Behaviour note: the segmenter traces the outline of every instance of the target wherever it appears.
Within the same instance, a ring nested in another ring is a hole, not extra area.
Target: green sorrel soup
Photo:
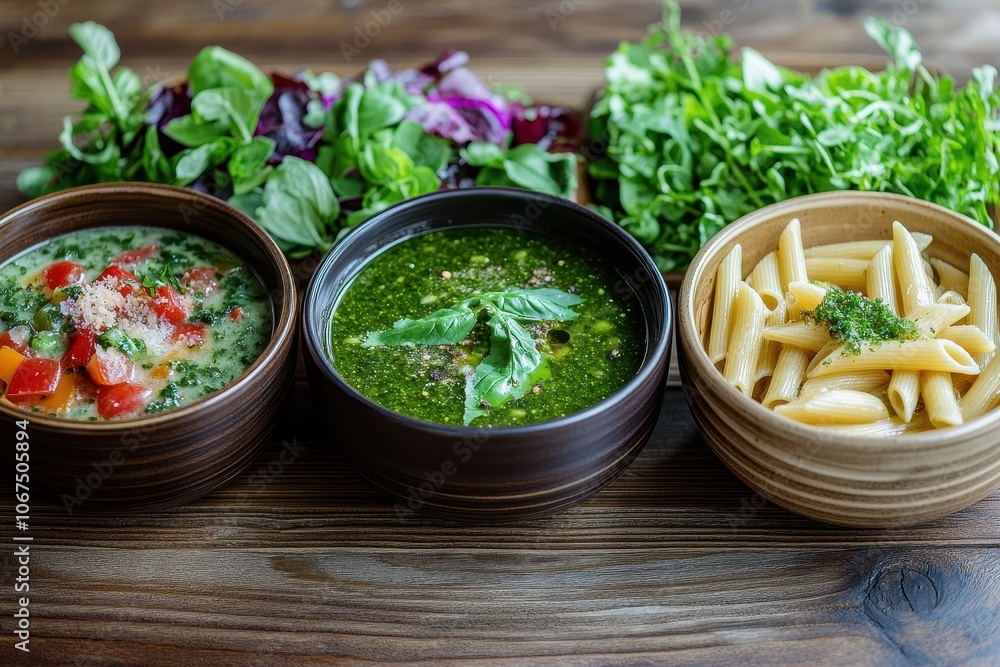
[[[345,290],[332,316],[331,339],[334,364],[339,374],[363,395],[389,409],[425,421],[454,425],[507,426],[550,420],[583,410],[610,396],[635,375],[644,355],[644,323],[638,303],[614,291],[621,278],[607,263],[582,249],[547,237],[500,228],[481,227],[435,231],[402,241],[372,258]]]
[[[29,250],[0,267],[0,387],[4,388],[3,399],[26,411],[77,420],[115,419],[165,411],[191,402],[230,385],[264,350],[272,332],[272,306],[262,284],[243,260],[216,244],[192,235],[145,227],[122,227],[77,231]]]

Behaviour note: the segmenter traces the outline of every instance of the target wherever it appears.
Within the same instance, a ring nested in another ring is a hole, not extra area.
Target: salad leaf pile
[[[393,71],[384,61],[373,61],[359,77],[343,79],[332,73],[266,74],[245,58],[217,46],[206,47],[191,61],[185,81],[145,89],[135,72],[119,65],[120,51],[113,34],[104,26],[90,22],[71,26],[70,33],[85,54],[69,73],[74,97],[88,103],[84,111],[66,118],[59,139],[62,147],[48,156],[44,166],[24,170],[17,179],[20,191],[31,197],[78,185],[117,181],[150,181],[188,187],[223,198],[258,220],[291,258],[327,251],[344,231],[394,203],[439,189],[479,185],[509,185],[567,197],[576,189],[576,147],[581,124],[568,109],[534,105],[519,91],[496,92],[467,67],[468,55],[452,51],[422,68]]]
[[[650,36],[640,44],[624,43],[606,61],[607,85],[591,113],[589,132],[595,144],[608,146],[588,166],[596,207],[648,246],[662,271],[684,270],[700,247],[726,224],[763,205],[809,193],[845,189],[896,192],[935,202],[990,225],[989,206],[999,203],[1000,95],[993,66],[978,67],[967,85],[957,89],[954,79],[929,72],[910,34],[878,18],[868,18],[865,30],[890,55],[886,70],[875,73],[854,65],[825,70],[815,77],[775,66],[754,49],[744,48],[738,63],[733,57],[733,41],[727,36],[706,36],[680,29],[680,8],[670,2],[663,23],[652,26]]]
[[[398,320],[392,329],[369,333],[364,343],[366,347],[413,345],[455,345],[466,339],[478,322],[480,313],[484,313],[490,332],[489,353],[466,378],[464,423],[468,424],[493,408],[524,396],[531,387],[531,376],[542,366],[543,358],[530,333],[522,326],[521,321],[558,322],[575,319],[579,314],[570,308],[583,302],[579,296],[553,288],[534,288],[485,293],[473,296],[448,308],[440,309],[422,318]]]

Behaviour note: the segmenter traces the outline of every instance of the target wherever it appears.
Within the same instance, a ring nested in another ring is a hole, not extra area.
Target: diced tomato
[[[131,360],[121,352],[115,349],[105,349],[97,345],[86,367],[89,375],[96,385],[105,386],[117,385],[131,380],[134,366]]]
[[[215,267],[199,267],[191,269],[185,273],[181,280],[182,285],[194,292],[208,296],[216,291],[220,285],[219,278],[221,274]]]
[[[239,306],[235,306],[229,311],[228,315],[230,319],[234,322],[240,322],[243,318],[244,314],[244,310]]]
[[[80,283],[84,280],[86,273],[85,268],[80,264],[70,261],[64,260],[52,264],[42,271],[41,276],[42,280],[50,290],[54,290],[58,288]]]
[[[96,340],[96,334],[90,331],[79,330],[69,335],[69,346],[61,361],[63,368],[67,370],[86,366],[94,353]]]
[[[129,250],[119,254],[112,259],[112,264],[135,264],[147,259],[152,255],[158,252],[159,249],[158,244],[154,243],[142,248]]]
[[[8,347],[22,354],[26,352],[30,344],[31,330],[26,326],[21,325],[14,327],[8,331],[0,334],[0,348],[4,347]]]
[[[6,398],[14,403],[43,397],[52,394],[56,390],[61,374],[59,362],[55,360],[39,358],[28,358],[23,361],[18,368],[7,389]]]
[[[99,415],[105,419],[136,414],[144,410],[152,394],[151,390],[143,385],[127,382],[107,387],[101,387],[98,392],[98,400],[97,405]]]
[[[127,297],[136,291],[139,286],[139,280],[135,275],[115,264],[112,264],[105,269],[97,279],[99,281],[108,278],[117,278],[120,284],[118,290],[122,295]]]
[[[175,325],[183,323],[187,318],[187,313],[181,303],[180,296],[174,287],[170,284],[155,288],[155,295],[152,300],[152,307],[159,316],[170,323]]]
[[[174,328],[173,335],[173,340],[183,340],[188,347],[192,347],[205,343],[205,331],[204,326],[197,324],[183,323],[178,325]]]

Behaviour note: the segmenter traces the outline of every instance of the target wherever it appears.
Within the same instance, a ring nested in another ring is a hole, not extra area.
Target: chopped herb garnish
[[[856,292],[830,288],[822,301],[813,311],[802,311],[802,316],[829,327],[831,337],[843,341],[845,354],[860,354],[862,343],[877,344],[891,340],[914,340],[920,337],[920,332],[915,323],[899,318],[879,299],[870,299]]]

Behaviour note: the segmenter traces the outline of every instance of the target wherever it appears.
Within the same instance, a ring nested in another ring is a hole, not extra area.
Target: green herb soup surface
[[[644,322],[638,302],[614,291],[621,277],[607,262],[579,247],[544,236],[501,228],[482,227],[433,231],[395,244],[371,259],[346,288],[334,310],[330,330],[332,356],[337,373],[362,394],[386,408],[425,421],[452,425],[511,426],[554,419],[585,409],[612,395],[637,373],[642,361],[645,343]],[[413,344],[413,331],[420,331],[419,341],[439,340],[461,335],[453,344]],[[513,382],[490,385],[494,378],[513,374]],[[479,391],[488,384],[495,389],[487,401]],[[532,372],[517,379],[517,372],[525,363]]]

